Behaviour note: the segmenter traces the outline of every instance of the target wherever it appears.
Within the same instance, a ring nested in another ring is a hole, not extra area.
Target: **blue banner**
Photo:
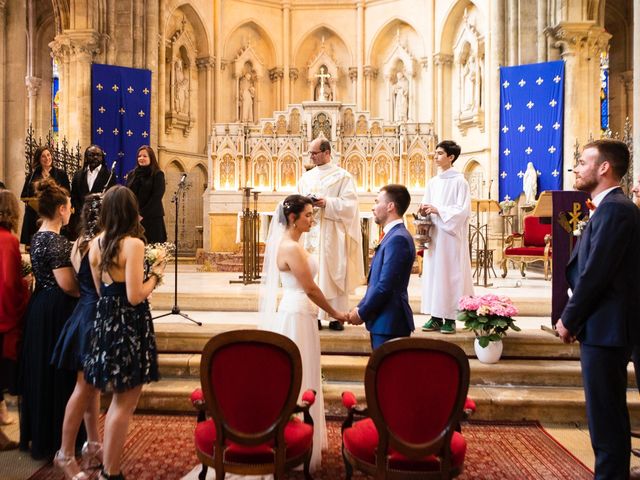
[[[523,191],[523,176],[530,161],[538,174],[538,194],[545,190],[562,190],[563,138],[563,111],[564,61],[556,61],[543,63],[500,68],[500,115],[499,156],[499,200],[510,199],[516,200]]]
[[[124,182],[124,175],[134,168],[137,162],[136,153],[139,146],[150,144],[151,75],[151,71],[140,69],[98,64],[92,64],[92,142],[102,147],[106,154],[106,163],[110,169],[113,162],[118,161],[115,170],[119,184]]]

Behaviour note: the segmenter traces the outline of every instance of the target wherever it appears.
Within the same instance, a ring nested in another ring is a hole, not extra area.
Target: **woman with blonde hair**
[[[102,391],[113,390],[112,401],[105,418],[103,465],[101,479],[120,480],[124,478],[121,471],[121,460],[129,423],[137,404],[143,385],[159,379],[155,336],[147,298],[162,279],[165,263],[162,258],[152,266],[148,278],[144,279],[144,244],[142,239],[143,231],[139,218],[137,201],[131,190],[121,186],[114,186],[104,194],[101,218],[102,232],[90,243],[89,260],[95,286],[100,292],[89,355],[85,364],[84,376],[87,382]]]

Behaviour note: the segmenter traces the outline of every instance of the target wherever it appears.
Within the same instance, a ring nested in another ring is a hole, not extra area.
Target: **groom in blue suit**
[[[403,216],[410,204],[411,198],[407,189],[403,185],[391,184],[381,188],[372,209],[375,222],[382,227],[384,235],[374,254],[368,277],[368,286],[365,296],[355,309],[349,315],[349,323],[356,324],[364,323],[370,334],[372,349],[376,349],[383,343],[396,337],[408,337],[414,329],[413,314],[408,301],[408,284],[416,253],[413,238],[404,226]]]
[[[626,401],[627,367],[633,346],[640,344],[640,290],[637,275],[640,270],[640,211],[623,193],[619,183],[628,170],[630,154],[626,144],[616,140],[597,140],[586,145],[574,170],[576,178],[575,187],[590,194],[594,208],[586,225],[582,230],[567,266],[566,274],[572,293],[555,327],[564,343],[580,340],[580,355],[589,429],[595,457],[595,479],[624,479],[629,477],[630,451],[630,424]]]

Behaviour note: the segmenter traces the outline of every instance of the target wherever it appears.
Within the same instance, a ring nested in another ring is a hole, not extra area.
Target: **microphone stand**
[[[178,315],[194,323],[199,326],[202,326],[202,322],[197,321],[191,318],[186,314],[181,312],[177,302],[178,288],[178,230],[179,200],[180,196],[186,190],[186,186],[185,182],[186,174],[184,174],[183,179],[179,182],[177,190],[174,193],[171,201],[175,206],[174,240],[175,244],[174,263],[174,303],[171,311],[153,318],[153,320],[172,315]]]

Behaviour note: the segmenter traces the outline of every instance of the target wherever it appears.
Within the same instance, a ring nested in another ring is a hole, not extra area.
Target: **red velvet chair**
[[[505,278],[507,274],[507,267],[508,261],[519,262],[521,275],[525,278],[525,271],[526,265],[538,261],[542,261],[544,268],[544,278],[548,281],[551,270],[552,254],[551,244],[552,246],[552,225],[549,223],[541,223],[540,217],[529,215],[523,219],[523,233],[515,233],[506,237],[501,266],[503,270],[502,277]]]
[[[197,456],[204,466],[198,478],[205,480],[208,466],[214,468],[217,480],[223,480],[226,472],[244,475],[274,474],[275,479],[282,478],[286,470],[303,464],[305,477],[310,480],[309,466],[313,443],[313,423],[308,411],[315,399],[315,392],[309,390],[302,396],[302,405],[296,404],[300,390],[302,373],[300,353],[295,343],[288,338],[276,333],[256,330],[237,330],[215,335],[206,345],[202,354],[200,370],[202,390],[195,390],[190,399],[200,412],[194,435]],[[304,413],[304,421],[291,415],[297,412]],[[204,412],[212,417],[206,421]]]
[[[469,385],[469,362],[463,350],[455,344],[443,341],[416,337],[398,339],[387,342],[373,352],[365,371],[365,390],[368,407],[358,407],[355,397],[351,392],[343,392],[343,404],[349,412],[342,428],[342,449],[347,479],[351,478],[354,467],[378,479],[445,479],[455,477],[463,471],[467,443],[462,434],[456,430],[463,412]],[[354,423],[355,414],[369,417]]]

